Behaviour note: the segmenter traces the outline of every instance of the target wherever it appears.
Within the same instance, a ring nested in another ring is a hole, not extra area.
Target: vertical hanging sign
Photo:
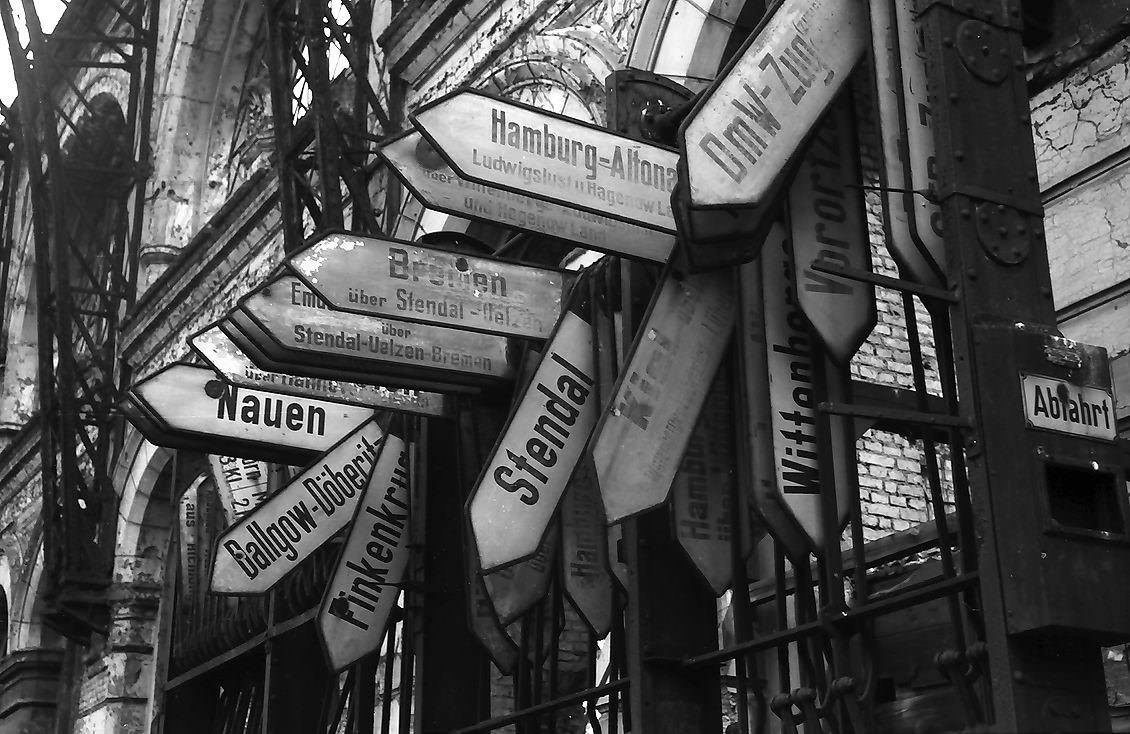
[[[196,605],[198,555],[197,531],[198,489],[204,478],[198,478],[182,495],[178,504],[179,528],[179,545],[181,581],[182,608],[195,611]]]
[[[593,630],[599,640],[611,630],[613,604],[613,584],[608,562],[608,544],[601,500],[591,466],[582,460],[578,465],[562,501],[561,519],[562,525],[562,562],[565,591],[581,615]]]
[[[352,663],[380,649],[389,617],[398,597],[409,555],[410,449],[403,436],[402,424],[390,431],[354,517],[335,570],[327,586],[318,615],[318,632],[331,670],[340,671]]]

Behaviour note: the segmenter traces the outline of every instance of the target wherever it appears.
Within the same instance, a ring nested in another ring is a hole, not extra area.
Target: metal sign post
[[[531,339],[546,339],[560,315],[562,302],[569,282],[564,272],[392,240],[341,233],[332,233],[321,236],[289,259],[289,266],[312,292],[336,310]]]
[[[429,208],[456,216],[495,223],[534,234],[567,240],[594,250],[662,263],[668,261],[675,244],[675,235],[551,201],[531,197],[525,194],[466,180],[454,171],[419,132],[412,131],[386,142],[379,154],[415,197]]]

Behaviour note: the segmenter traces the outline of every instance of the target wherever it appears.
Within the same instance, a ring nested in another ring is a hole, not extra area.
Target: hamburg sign
[[[681,125],[679,135],[690,204],[695,207],[714,206],[743,207],[765,205],[803,143],[864,52],[867,36],[865,3],[861,0],[785,0],[749,39],[710,86]]]
[[[289,265],[308,288],[333,308],[342,311],[452,327],[509,336],[539,339],[547,337],[560,314],[563,296],[567,286],[566,274],[562,271],[524,265],[398,241],[340,233],[325,234],[289,259]]]
[[[509,359],[509,343],[504,337],[427,324],[411,323],[380,317],[341,312],[328,307],[293,276],[284,276],[261,287],[241,301],[230,318],[243,328],[237,319],[242,315],[249,323],[251,340],[272,363],[315,366],[331,370],[344,369],[354,376],[368,372],[371,380],[417,384],[431,380],[473,385],[512,380],[516,372]]]
[[[211,591],[218,594],[263,594],[350,522],[363,491],[373,475],[385,434],[373,418],[346,436],[266,502],[223,533],[218,540],[211,580]]]
[[[709,378],[716,372],[733,330],[737,301],[732,273],[726,269],[679,278],[669,269],[654,297],[592,443],[592,456],[608,522],[614,523],[664,502],[710,386]]]
[[[154,418],[162,423],[173,434],[184,434],[210,443],[214,450],[233,454],[228,443],[260,446],[277,452],[310,456],[326,450],[343,436],[373,416],[373,409],[285,395],[268,391],[237,387],[224,382],[210,369],[184,364],[173,364],[133,385],[129,394]]]
[[[239,348],[223,330],[218,323],[192,336],[189,341],[193,349],[227,381],[240,387],[267,389],[274,392],[302,397],[316,398],[363,406],[429,416],[450,416],[454,409],[448,397],[441,394],[411,389],[395,389],[316,377],[300,376],[260,369]]]
[[[846,89],[822,120],[801,162],[789,191],[789,204],[794,254],[796,294],[802,309],[833,359],[840,364],[846,364],[869,335],[876,322],[875,290],[873,285],[813,270],[812,266],[821,263],[864,271],[870,270],[870,241],[868,236],[852,107]]]
[[[335,570],[327,586],[318,615],[318,632],[332,670],[339,671],[359,659],[380,649],[389,618],[400,592],[398,585],[402,580],[409,556],[409,528],[410,464],[409,447],[397,429],[392,429],[387,436],[375,468],[356,511]]]
[[[587,302],[567,308],[543,351],[542,358],[482,472],[469,501],[469,516],[484,573],[535,554],[595,423],[598,411],[593,360],[593,334]]]
[[[412,122],[461,178],[669,233],[676,231],[669,198],[676,181],[677,151],[634,140],[583,122],[472,90],[461,90],[442,97],[412,115]]]
[[[591,249],[628,257],[665,263],[669,258],[675,243],[674,235],[554,202],[533,198],[525,194],[466,180],[459,176],[418,132],[412,130],[384,144],[379,153],[412,194],[429,208],[456,216],[491,222],[539,235],[545,235],[577,243]]]
[[[608,561],[608,543],[603,510],[591,465],[586,461],[579,461],[561,503],[563,584],[566,594],[599,639],[603,639],[611,629],[613,609],[613,581]]]

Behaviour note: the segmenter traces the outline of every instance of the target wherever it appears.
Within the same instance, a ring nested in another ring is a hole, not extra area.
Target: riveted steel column
[[[993,367],[986,327],[1054,331],[1055,320],[1029,116],[1029,102],[1022,62],[1019,0],[919,0],[919,22],[925,38],[937,156],[937,165],[950,283],[961,296],[951,309],[960,409],[975,422],[965,446],[976,521],[981,592],[992,694],[991,732],[1109,731],[1099,647],[1069,627],[1023,635],[1010,634],[1010,619],[1017,611],[1006,603],[1009,558],[1016,550],[1000,541],[1002,529],[1013,535],[1016,507],[1003,502],[1010,484],[1034,475],[1031,432],[1003,429],[1004,421],[1019,419],[1017,371]]]

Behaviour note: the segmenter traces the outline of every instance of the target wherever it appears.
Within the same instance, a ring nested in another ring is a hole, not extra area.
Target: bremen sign
[[[131,387],[131,395],[174,433],[182,433],[209,440],[217,450],[229,453],[226,441],[231,440],[309,454],[325,451],[344,435],[373,416],[372,409],[239,387],[225,383],[211,369],[175,363]]]
[[[566,310],[544,350],[542,359],[484,468],[469,502],[469,516],[484,573],[521,560],[535,553],[595,423],[598,409],[594,385],[593,334],[590,322],[572,309]],[[588,313],[587,303],[580,312]]]
[[[368,371],[374,380],[396,377],[407,383],[443,378],[476,384],[514,379],[515,371],[510,362],[507,338],[428,324],[411,323],[379,317],[340,312],[327,306],[294,276],[284,276],[261,287],[242,301],[232,319],[242,315],[249,319],[255,333],[248,335],[269,359],[284,364],[311,364],[330,369],[343,368],[355,375]]]
[[[305,558],[349,523],[362,493],[374,471],[384,433],[373,418],[345,437],[277,493],[238,523],[227,529],[218,541],[210,589],[218,594],[263,594]]]
[[[678,152],[621,136],[599,127],[471,90],[448,94],[412,115],[412,122],[463,179],[596,213],[667,233],[676,231],[669,198],[677,177]]]
[[[409,449],[402,437],[390,431],[352,522],[334,573],[327,586],[318,615],[318,629],[331,669],[337,671],[380,648],[389,617],[399,595],[398,584],[402,581],[409,554]]]
[[[812,266],[819,263],[859,270],[870,270],[870,243],[867,230],[852,107],[845,90],[822,121],[805,154],[789,191],[789,202],[796,272],[797,296],[800,306],[836,363],[846,364],[871,332],[877,317],[873,285],[813,270]]]
[[[867,38],[866,5],[860,0],[785,0],[743,47],[706,92],[680,127],[680,144],[686,163],[689,202],[694,206],[743,206],[764,204],[790,162],[863,53]]]
[[[726,269],[678,278],[670,270],[659,287],[592,443],[592,455],[608,522],[614,523],[664,502],[709,388],[709,379],[717,370],[733,329],[737,300],[732,274]]]
[[[192,337],[188,340],[193,349],[228,382],[241,387],[260,388],[283,394],[336,401],[344,403],[430,416],[449,416],[454,408],[443,394],[407,389],[393,390],[386,387],[339,381],[334,379],[300,376],[260,369],[248,358],[217,323]]]
[[[1077,385],[1053,378],[1036,375],[1025,374],[1020,377],[1027,426],[1069,434],[1109,440],[1114,440],[1117,436],[1113,396],[1110,391],[1098,388]]]
[[[348,312],[388,317],[511,336],[546,339],[559,316],[566,283],[563,271],[534,267],[391,240],[337,233],[325,235],[290,259],[289,264],[307,286],[333,308]]]
[[[456,216],[492,222],[513,228],[575,242],[587,248],[629,257],[664,263],[668,260],[675,244],[675,235],[660,232],[627,222],[519,193],[465,180],[457,174],[418,132],[412,131],[384,144],[379,153],[413,195],[429,208]]]

